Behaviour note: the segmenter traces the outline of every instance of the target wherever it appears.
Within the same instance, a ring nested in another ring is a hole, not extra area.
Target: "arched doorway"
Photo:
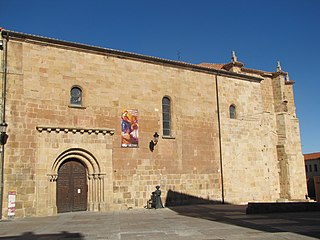
[[[87,201],[88,203],[87,196],[88,189],[87,182],[87,171],[84,165],[80,161],[75,158],[72,158],[67,160],[60,166],[58,171],[57,186],[57,197],[56,195],[57,203],[57,212],[60,213],[64,212],[81,211],[87,211]]]

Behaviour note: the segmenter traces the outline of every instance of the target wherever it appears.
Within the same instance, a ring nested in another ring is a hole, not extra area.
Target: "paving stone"
[[[53,217],[33,217],[8,221],[0,221],[0,240],[27,239],[46,240],[64,239],[91,240],[142,240],[146,239],[159,240],[241,240],[265,240],[269,239],[284,240],[308,240],[320,238],[320,215],[316,212],[310,212],[261,214],[254,217],[245,214],[245,207],[240,211],[229,205],[197,205],[162,209],[159,211],[150,211],[140,210],[99,213],[87,212],[64,213]]]

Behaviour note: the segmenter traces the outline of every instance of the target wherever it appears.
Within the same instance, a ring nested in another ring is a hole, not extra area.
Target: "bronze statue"
[[[156,186],[156,191],[154,192],[155,198],[155,209],[164,208],[162,202],[161,197],[161,193],[160,186]]]

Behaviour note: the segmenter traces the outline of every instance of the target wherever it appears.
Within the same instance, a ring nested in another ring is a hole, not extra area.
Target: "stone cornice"
[[[290,80],[286,81],[285,80],[285,85],[293,85],[295,82],[296,81]]]
[[[112,136],[112,134],[113,136],[115,131],[114,129],[102,128],[86,128],[68,127],[61,127],[43,126],[37,126],[36,128],[40,133],[43,132],[54,132],[58,133],[60,132],[77,134],[75,133],[85,134],[83,133],[92,134],[101,134],[105,135],[108,134]]]
[[[100,180],[104,178],[107,174],[105,173],[101,173],[97,174],[88,174],[87,176],[89,180],[98,180],[98,179]],[[57,181],[58,177],[58,174],[56,173],[49,173],[51,174],[47,174],[48,179],[50,182],[54,182]]]

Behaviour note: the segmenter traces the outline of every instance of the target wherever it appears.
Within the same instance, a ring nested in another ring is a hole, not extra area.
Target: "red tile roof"
[[[208,63],[205,62],[198,64],[198,66],[205,67],[217,70],[222,70],[226,71],[228,70],[227,67],[230,63],[226,63],[222,64],[223,63]],[[273,72],[268,72],[266,71],[253,69],[241,67],[242,72],[245,73],[249,73],[261,75],[261,76],[266,75],[271,75],[272,73]],[[239,64],[243,64],[241,63],[239,62]],[[286,82],[286,83],[287,84],[289,81]]]
[[[201,64],[197,64],[200,66],[214,69],[219,70],[224,70],[223,68],[225,64],[221,64],[205,63],[199,63]]]
[[[304,154],[304,160],[309,160],[318,159],[319,158],[320,160],[320,152],[318,152],[314,153]]]

